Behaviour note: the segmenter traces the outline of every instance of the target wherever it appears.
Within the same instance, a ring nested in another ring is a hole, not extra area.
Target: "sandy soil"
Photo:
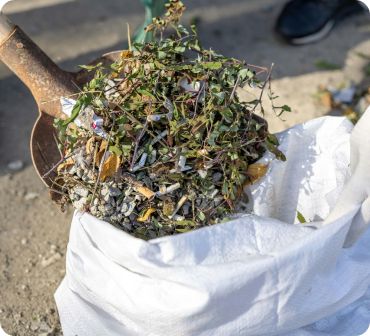
[[[28,147],[31,129],[37,115],[37,110],[29,91],[0,63],[0,296],[0,323],[6,332],[12,335],[60,335],[60,327],[53,295],[65,272],[65,254],[72,211],[63,214],[49,201],[48,193],[33,170]],[[274,83],[275,92],[280,95],[280,101],[291,106],[293,111],[281,120],[268,114],[271,130],[278,131],[303,121],[329,113],[328,109],[318,104],[315,96],[319,86],[351,80],[360,85],[368,84],[368,78],[363,76],[367,62],[359,53],[370,55],[370,16],[361,16],[348,20],[336,28],[328,38],[318,44],[298,48],[287,46],[277,40],[272,32],[275,19],[284,1],[268,0],[232,0],[228,1],[214,0],[184,0],[189,8],[186,20],[195,19],[199,22],[200,35],[205,44],[228,55],[245,59],[250,63],[267,66],[275,62]],[[66,69],[75,69],[76,65],[86,63],[107,51],[123,48],[126,42],[124,26],[127,21],[133,28],[142,21],[143,11],[138,1],[120,0],[81,0],[77,2],[66,0],[35,0],[33,5],[17,0],[8,10],[12,19],[31,35],[50,56]],[[334,71],[322,71],[314,65],[320,59],[339,65],[342,69]],[[8,163],[21,160],[24,167],[16,172],[9,170]]]

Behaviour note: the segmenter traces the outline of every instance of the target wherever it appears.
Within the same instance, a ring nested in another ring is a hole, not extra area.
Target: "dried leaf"
[[[264,164],[256,163],[255,164],[249,165],[247,171],[247,176],[249,177],[249,181],[245,184],[248,185],[253,184],[255,183],[263,177],[267,173],[268,169],[268,165]]]
[[[120,157],[114,154],[110,154],[103,164],[101,172],[101,178],[103,182],[107,177],[110,177],[114,175],[118,170],[120,166],[121,162],[121,161]]]
[[[144,196],[149,199],[155,196],[155,192],[154,192],[148,188],[144,186],[138,186],[140,187],[136,187],[137,192],[138,192]]]
[[[75,163],[72,157],[70,157],[58,166],[57,169],[58,174],[63,170],[67,168],[69,168],[75,164]]]
[[[99,167],[105,151],[108,145],[108,142],[105,140],[103,140],[100,145],[98,152],[97,151],[95,158],[94,156],[94,160],[95,162],[97,167]]]
[[[321,102],[324,107],[329,108],[331,109],[333,106],[333,101],[331,93],[327,91],[326,91],[322,93],[320,97]]]
[[[94,143],[96,138],[94,136],[90,138],[86,143],[86,153],[90,155],[90,154],[94,153]]]
[[[166,199],[163,204],[163,210],[162,210],[164,215],[168,217],[171,216],[174,211],[175,207],[175,205],[173,201],[170,200],[172,199]]]
[[[133,57],[133,52],[128,50],[124,50],[121,52],[121,56],[124,60],[125,58],[129,58]]]
[[[141,216],[137,218],[137,221],[141,222],[145,222],[149,220],[151,215],[155,212],[156,212],[156,209],[154,208],[150,208],[145,211],[144,215]]]

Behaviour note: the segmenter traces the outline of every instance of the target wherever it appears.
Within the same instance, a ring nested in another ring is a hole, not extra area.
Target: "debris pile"
[[[72,203],[74,207],[109,222],[138,237],[146,239],[183,232],[219,222],[237,211],[241,211],[248,200],[244,192],[245,187],[266,173],[267,166],[255,163],[267,149],[284,161],[284,156],[278,149],[277,139],[268,132],[266,121],[253,113],[263,111],[261,99],[245,102],[239,101],[237,89],[249,87],[260,87],[262,99],[263,90],[269,87],[271,71],[263,68],[248,66],[244,62],[223,56],[201,47],[194,25],[190,31],[177,23],[185,8],[181,2],[172,0],[167,6],[168,11],[163,19],[155,19],[147,30],[159,37],[157,41],[144,44],[135,44],[107,69],[101,64],[84,67],[94,74],[94,78],[87,83],[75,101],[70,96],[61,100],[69,119],[56,121],[61,159],[55,167],[58,176],[53,180],[53,189],[63,195],[61,204]],[[164,38],[164,30],[170,26],[174,28],[174,36]],[[258,78],[263,72],[267,76],[263,82]],[[288,106],[274,107],[282,111],[287,110]]]

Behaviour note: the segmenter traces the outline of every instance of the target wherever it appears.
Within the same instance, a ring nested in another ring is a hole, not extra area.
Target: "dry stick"
[[[75,154],[72,153],[65,157],[63,153],[59,147],[59,143],[57,138],[56,137],[54,132],[53,134],[54,140],[58,149],[60,156],[61,157],[59,161],[54,165],[53,166],[49,171],[42,176],[42,178],[46,178],[48,176],[61,164],[66,160]]]
[[[148,123],[148,119],[146,119],[145,123],[138,137],[135,142],[135,147],[131,163],[130,167],[130,171],[132,171],[135,164],[138,148],[140,142],[146,131],[146,130]]]
[[[240,78],[239,74],[236,81],[236,82],[234,86],[231,94],[229,100],[229,104],[231,103],[234,97],[236,90],[236,89],[239,84]]]
[[[274,65],[274,63],[272,63],[267,75],[267,76],[265,80],[261,89],[261,91],[259,99],[254,106],[251,112],[251,114],[253,114],[258,105],[263,103],[262,102],[263,94],[267,84],[269,81],[271,77],[272,70]]]
[[[127,35],[128,41],[129,51],[132,51],[131,37],[130,30],[130,26],[128,22],[127,25]]]
[[[97,180],[95,184],[92,196],[90,203],[90,207],[92,205],[94,200],[95,196],[101,176],[103,164],[105,163],[105,158],[107,151],[109,147],[109,142],[111,138],[111,132],[115,125],[115,118],[114,118],[112,127],[111,128],[107,141],[107,145],[105,149],[102,157],[102,161],[100,162],[98,175]]]
[[[126,110],[121,106],[117,104],[116,103],[116,107],[118,107],[121,111],[125,113],[130,120],[134,123],[139,124],[137,125],[142,125],[142,123],[137,119],[129,112]],[[147,132],[152,138],[156,138],[158,136],[152,132],[148,129],[147,128]],[[164,146],[167,147],[167,145],[162,139],[158,141]]]
[[[202,93],[205,87],[206,83],[204,82],[198,92],[195,103],[195,107],[193,119],[194,119],[197,113],[198,105],[199,100]]]
[[[71,154],[65,157],[63,155],[62,157],[49,171],[42,176],[42,178],[46,178],[48,176],[61,164],[66,160],[73,156],[74,154],[75,153],[71,153]]]
[[[255,67],[253,68],[259,69],[263,72],[268,72],[269,69],[267,67],[263,67],[252,64],[248,64],[247,62],[246,66],[251,67]]]

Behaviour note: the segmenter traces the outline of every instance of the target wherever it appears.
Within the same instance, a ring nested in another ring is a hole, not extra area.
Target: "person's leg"
[[[276,32],[289,43],[299,45],[315,42],[326,36],[332,29],[337,22],[352,14],[358,13],[364,10],[363,4],[355,0],[290,0],[283,9],[276,23]]]

